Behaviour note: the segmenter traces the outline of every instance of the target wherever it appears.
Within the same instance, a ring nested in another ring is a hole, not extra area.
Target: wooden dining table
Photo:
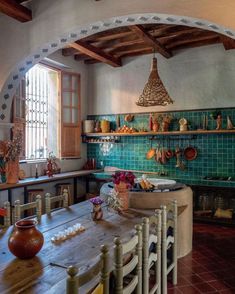
[[[88,200],[74,205],[66,209],[64,208],[53,212],[51,216],[43,215],[41,221],[36,227],[44,234],[44,244],[40,252],[33,259],[23,260],[17,258],[11,254],[8,248],[8,239],[14,227],[12,226],[0,233],[0,293],[65,293],[66,281],[67,276],[66,267],[70,265],[76,265],[82,271],[89,267],[99,254],[101,245],[105,244],[109,245],[111,258],[113,254],[113,239],[118,236],[122,238],[123,241],[127,241],[134,233],[134,225],[141,222],[142,217],[146,214],[133,210],[129,210],[126,214],[120,215],[110,210],[104,205],[103,209],[104,215],[102,220],[97,221],[93,221],[91,217],[91,204]],[[62,242],[54,243],[50,240],[54,235],[79,222],[86,230]]]

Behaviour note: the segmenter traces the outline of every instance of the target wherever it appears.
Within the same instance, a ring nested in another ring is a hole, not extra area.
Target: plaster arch
[[[118,27],[139,24],[149,24],[147,23],[183,25],[200,28],[213,31],[235,39],[235,31],[208,21],[191,17],[156,13],[142,13],[140,14],[132,14],[114,17],[101,21],[95,22],[85,26],[79,26],[73,29],[73,31],[56,36],[50,43],[42,44],[40,47],[18,63],[8,76],[0,92],[0,123],[6,123],[10,122],[10,110],[13,96],[22,77],[30,68],[52,53],[68,44],[77,40],[95,33]]]

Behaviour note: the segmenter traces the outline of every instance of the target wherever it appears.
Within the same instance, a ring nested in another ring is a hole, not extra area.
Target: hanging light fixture
[[[151,70],[150,75],[148,81],[145,86],[141,95],[136,103],[139,106],[147,107],[150,106],[165,106],[169,104],[173,104],[173,100],[170,97],[161,80],[158,73],[157,66],[157,60],[154,55],[152,62]]]

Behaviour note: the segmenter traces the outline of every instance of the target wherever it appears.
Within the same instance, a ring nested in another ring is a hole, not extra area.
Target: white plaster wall
[[[220,107],[235,107],[235,50],[225,51],[222,45],[212,45],[208,46],[178,51],[177,51],[172,58],[166,59],[157,53],[159,75],[163,82],[171,97],[175,102],[171,105],[164,107],[154,107],[148,108],[137,106],[135,103],[141,93],[147,81],[149,74],[152,55],[147,55],[136,58],[132,58],[126,59],[123,66],[119,68],[111,68],[103,64],[89,65],[89,107],[88,114],[95,114],[122,113],[137,112],[160,111],[174,110],[197,109]]]
[[[63,57],[59,51],[47,57],[50,59],[57,62],[66,67],[65,71],[69,71],[79,73],[81,76],[81,100],[82,108],[81,117],[82,119],[86,118],[87,112],[87,67],[82,63],[75,62],[73,58],[69,57]],[[58,161],[59,165],[64,173],[66,171],[71,171],[81,169],[85,162],[87,157],[86,144],[81,144],[81,159],[66,159]],[[36,163],[21,163],[20,168],[24,170],[26,174],[26,177],[34,177],[36,173]],[[55,182],[45,184],[32,186],[32,188],[43,188],[45,193],[49,192],[55,195]],[[23,188],[13,189],[12,200],[13,202],[18,199],[23,203]],[[77,198],[85,194],[85,184],[84,180],[77,180]],[[0,139],[8,139],[9,135],[9,128],[0,126]],[[7,191],[0,191],[0,208],[7,199]],[[43,171],[46,167],[46,162],[37,163],[39,176],[43,173]],[[73,180],[69,179],[65,182],[70,182],[73,186]],[[73,193],[73,187],[71,191]],[[60,180],[56,183],[61,182]]]
[[[79,73],[81,77],[81,105],[82,109],[81,114],[81,119],[86,118],[87,110],[87,80],[88,82],[87,75],[87,66],[84,65],[84,63],[79,63],[75,61],[72,57],[63,57],[60,51],[48,56],[48,58],[61,64],[67,68],[64,70]],[[60,160],[59,162],[62,172],[67,171],[71,171],[81,169],[85,162],[87,157],[86,144],[81,144],[81,159],[68,159]],[[21,164],[21,168],[25,170],[27,178],[35,175],[35,164],[31,164],[27,163],[28,164]],[[39,171],[44,169],[46,164],[44,163],[39,164]]]
[[[224,1],[218,0],[203,0],[199,1],[191,0],[166,0],[162,1],[148,0],[134,0],[130,1],[122,0],[117,1],[111,0],[93,1],[95,0],[55,0],[51,1],[45,0],[32,1],[33,21],[25,23],[20,23],[13,19],[0,15],[1,38],[0,45],[0,62],[1,66],[0,77],[0,89],[2,89],[5,81],[9,78],[13,68],[17,67],[23,59],[35,53],[42,46],[56,42],[63,36],[67,37],[72,33],[78,33],[79,29],[92,23],[106,20],[112,17],[136,14],[150,13],[166,14],[178,16],[187,16],[200,19],[205,20],[231,30],[235,29],[235,20],[234,16],[235,6],[235,1],[231,0]],[[9,115],[9,109],[5,114]]]

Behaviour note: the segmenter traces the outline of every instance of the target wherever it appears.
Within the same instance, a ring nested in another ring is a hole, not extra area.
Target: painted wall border
[[[87,36],[110,29],[129,25],[154,23],[163,24],[172,24],[183,25],[193,27],[201,28],[219,33],[229,37],[235,39],[235,31],[228,29],[224,27],[208,21],[190,17],[153,13],[143,13],[139,14],[134,14],[114,17],[103,21],[99,21],[85,26],[78,27],[69,32],[57,37],[49,43],[45,44],[36,50],[26,58],[19,62],[17,65],[7,78],[0,92],[0,122],[5,123],[10,122],[10,111],[13,97],[22,77],[30,68],[52,53],[70,43]]]

